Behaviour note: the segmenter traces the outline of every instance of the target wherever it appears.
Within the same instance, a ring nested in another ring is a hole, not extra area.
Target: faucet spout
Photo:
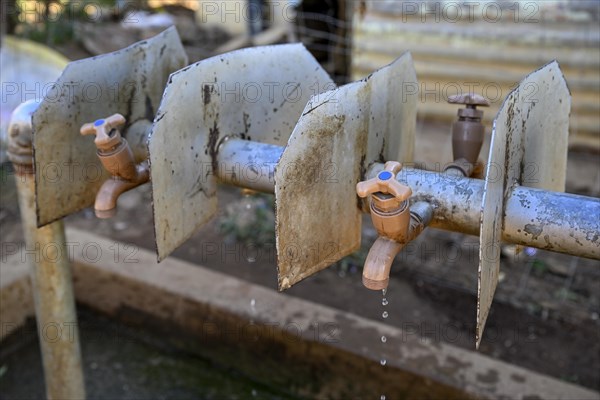
[[[147,161],[136,165],[134,153],[126,140],[121,135],[118,128],[126,123],[125,118],[119,114],[115,114],[107,118],[84,124],[79,131],[83,135],[96,135],[94,142],[97,148],[97,155],[105,169],[113,176],[104,182],[96,196],[95,205],[95,213],[98,218],[109,218],[115,215],[118,197],[124,192],[136,187],[149,181],[149,165]]]
[[[95,210],[95,215],[99,218],[104,219],[113,217],[116,213],[117,200],[121,194],[145,183],[149,181],[149,168],[147,162],[143,162],[135,166],[136,173],[132,178],[127,180],[115,175],[104,182],[96,196],[94,208]]]
[[[426,227],[430,222],[433,216],[433,210],[430,204],[426,202],[415,202],[410,209],[410,222],[406,240],[401,242],[397,241],[385,236],[379,236],[371,248],[364,263],[362,283],[365,287],[372,290],[379,290],[386,289],[388,285],[391,266],[397,254],[404,248],[406,244],[415,239]]]
[[[389,277],[391,266],[396,256],[405,245],[395,241],[386,237],[380,236],[373,244],[368,254],[364,265],[362,282],[365,287],[372,290],[381,290],[387,288],[389,281]]]

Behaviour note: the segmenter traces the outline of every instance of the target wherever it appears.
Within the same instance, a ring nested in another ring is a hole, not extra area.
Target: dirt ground
[[[505,246],[500,281],[480,350],[483,354],[600,391],[600,262],[542,251],[514,254],[514,247]],[[401,327],[424,340],[449,342],[466,349],[474,349],[478,253],[478,238],[428,228],[414,243],[396,258],[387,295],[389,316],[384,322]],[[239,189],[222,186],[219,190],[219,214],[171,256],[179,258],[274,289],[277,285],[272,206],[272,196],[244,196]],[[281,295],[299,297],[382,321],[381,294],[366,290],[361,283],[362,261],[376,234],[365,215],[361,251],[295,286]],[[110,220],[98,220],[89,208],[67,218],[67,224],[151,250],[155,249],[153,232],[149,186],[145,185],[120,197],[118,215]],[[570,152],[567,179],[567,192],[600,197],[600,158],[597,153]],[[3,242],[22,242],[14,182],[9,165],[2,166],[0,201],[0,229]],[[449,126],[418,123],[416,159],[430,163],[449,161]],[[71,58],[83,57],[90,53],[77,44],[66,44],[57,48]],[[206,243],[217,244],[218,251]],[[200,58],[200,52],[190,59]]]

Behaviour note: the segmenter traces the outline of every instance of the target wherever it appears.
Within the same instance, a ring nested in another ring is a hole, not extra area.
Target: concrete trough
[[[76,298],[78,302],[126,323],[145,327],[161,334],[166,342],[175,343],[185,351],[218,360],[257,380],[274,384],[294,394],[311,398],[378,398],[385,393],[388,399],[406,398],[575,399],[600,399],[600,393],[446,344],[424,341],[397,328],[318,304],[303,300],[186,262],[170,258],[157,265],[155,253],[76,229],[67,229],[67,241],[73,261]],[[18,251],[1,259],[0,323],[3,337],[22,325],[27,317],[34,316],[25,253]],[[386,354],[386,366],[380,364],[381,354]],[[383,335],[388,339],[385,345],[379,340]]]

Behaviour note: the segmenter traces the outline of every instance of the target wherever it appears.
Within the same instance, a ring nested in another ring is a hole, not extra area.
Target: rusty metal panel
[[[356,194],[356,184],[366,177],[366,171],[371,164],[388,160],[412,161],[416,118],[417,95],[415,91],[406,92],[406,85],[418,85],[410,54],[406,53],[391,64],[373,73],[366,78],[312,98],[305,108],[277,166],[275,175],[276,223],[279,289],[283,290],[326,267],[356,250],[360,246],[361,210],[365,206]]]
[[[153,119],[169,74],[187,65],[187,58],[175,28],[171,28],[153,38],[140,42],[117,52],[69,63],[60,77],[49,91],[33,117],[37,216],[38,226],[42,226],[92,204],[99,188],[108,176],[100,164],[93,141],[80,135],[79,128],[85,123],[120,112],[127,118],[128,126],[121,132],[128,139],[129,127],[136,122]]]
[[[173,74],[165,91],[149,140],[149,147],[156,241],[159,261],[163,259],[192,235],[215,214],[217,207],[216,189],[217,176],[228,171],[219,171],[218,149],[225,137],[233,137],[282,146],[286,143],[304,107],[311,96],[334,87],[333,81],[301,43],[285,45],[258,47],[240,50],[201,61]],[[248,165],[240,167],[258,168],[263,166]]]
[[[500,261],[500,246],[504,221],[503,217],[505,201],[515,185],[520,185],[556,191],[564,191],[566,174],[568,131],[571,97],[558,63],[552,62],[524,78],[515,90],[511,92],[502,105],[493,125],[492,140],[489,154],[483,198],[480,234],[480,260],[478,280],[478,294],[476,344],[479,345],[498,281]]]

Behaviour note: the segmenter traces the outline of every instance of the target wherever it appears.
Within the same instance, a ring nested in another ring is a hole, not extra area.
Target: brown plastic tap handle
[[[109,117],[104,119],[99,119],[92,123],[86,123],[81,127],[80,132],[83,135],[88,135],[95,134],[96,136],[94,143],[99,150],[108,151],[121,143],[121,136],[117,128],[125,124],[126,120],[121,114],[116,113]]]
[[[402,184],[395,179],[397,173],[402,169],[402,164],[395,161],[389,161],[385,163],[384,170],[378,173],[377,177],[364,181],[359,182],[356,187],[356,191],[359,197],[363,198],[368,196],[370,194],[378,192],[387,193],[392,195],[401,201],[407,200],[411,196],[412,191],[409,187]]]
[[[448,97],[448,103],[453,104],[461,104],[469,106],[485,106],[485,107],[489,106],[489,101],[484,97],[475,93],[463,93],[454,95]]]

